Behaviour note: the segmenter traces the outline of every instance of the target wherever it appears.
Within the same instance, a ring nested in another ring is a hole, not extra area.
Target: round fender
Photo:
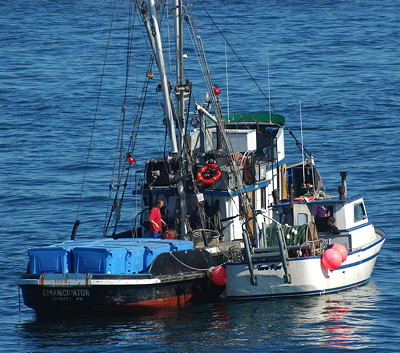
[[[208,164],[199,169],[196,176],[197,180],[203,184],[207,185],[211,184],[215,182],[221,177],[222,173],[221,169],[215,164]]]

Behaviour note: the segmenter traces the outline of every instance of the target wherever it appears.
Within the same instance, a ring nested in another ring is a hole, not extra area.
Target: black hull
[[[35,310],[40,314],[49,315],[61,312],[74,314],[91,312],[96,314],[129,312],[172,307],[180,307],[190,304],[217,300],[224,290],[225,286],[217,286],[210,280],[205,269],[222,264],[227,258],[221,254],[213,255],[201,249],[194,249],[160,254],[153,263],[150,270],[152,274],[131,275],[64,274],[60,273],[46,274],[23,274],[17,283],[21,289],[25,305]]]
[[[69,313],[115,313],[141,311],[171,307],[181,307],[191,304],[217,300],[225,288],[214,284],[205,276],[191,275],[186,274],[165,278],[159,277],[162,281],[156,284],[130,285],[117,284],[119,280],[114,280],[112,285],[100,285],[78,286],[71,285],[47,286],[27,284],[20,284],[25,305],[35,310],[40,314],[49,315],[60,312]],[[23,276],[21,280],[36,280],[30,276]],[[93,278],[98,280],[102,278]]]

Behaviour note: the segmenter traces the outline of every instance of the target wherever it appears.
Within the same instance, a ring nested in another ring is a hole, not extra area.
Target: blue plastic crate
[[[84,273],[107,274],[107,259],[109,255],[107,249],[90,247],[92,248],[81,248],[77,247],[72,250],[73,262],[73,273]]]
[[[125,260],[126,270],[126,274],[138,274],[143,271],[143,263],[144,249],[141,245],[136,247],[130,247],[127,249],[126,262]]]
[[[116,275],[119,274],[135,274],[141,271],[142,265],[143,250],[136,248],[130,249],[114,247],[105,248],[99,247],[93,247],[89,248],[76,248],[72,250],[73,258],[73,271],[76,273],[112,274]]]
[[[29,260],[29,273],[33,274],[52,273],[67,273],[71,272],[72,268],[70,250],[71,249],[59,247],[46,247],[44,248],[34,248],[28,250]]]

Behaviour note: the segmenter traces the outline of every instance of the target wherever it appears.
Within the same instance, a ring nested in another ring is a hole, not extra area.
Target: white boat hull
[[[288,274],[290,279],[290,283],[285,283],[285,273],[281,262],[275,260],[253,263],[254,275],[256,279],[256,285],[252,284],[250,273],[247,263],[244,262],[228,263],[226,267],[227,273],[226,295],[228,299],[249,299],[286,296],[298,296],[320,294],[341,290],[360,285],[368,281],[372,273],[376,260],[378,254],[384,242],[383,237],[371,245],[357,251],[349,253],[347,258],[337,270],[329,270],[323,267],[320,256],[304,257],[288,259]]]

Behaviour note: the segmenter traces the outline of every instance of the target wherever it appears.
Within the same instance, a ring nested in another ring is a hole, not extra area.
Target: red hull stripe
[[[148,300],[139,302],[122,304],[121,306],[140,307],[150,307],[154,308],[161,307],[159,308],[172,307],[178,307],[186,303],[191,299],[193,295],[191,294],[186,294],[188,295],[183,295],[171,297],[156,299]]]

